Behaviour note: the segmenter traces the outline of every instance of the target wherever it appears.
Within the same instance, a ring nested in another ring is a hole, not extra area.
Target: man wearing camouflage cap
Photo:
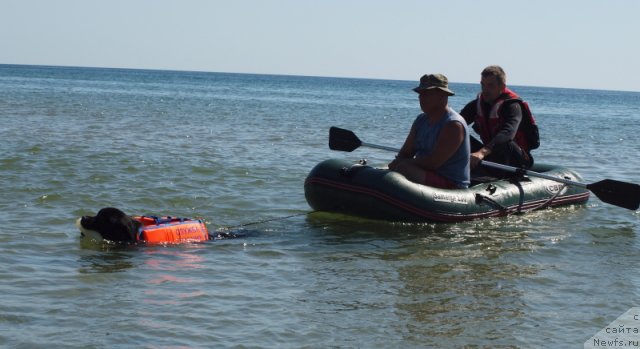
[[[419,96],[420,107],[423,112],[414,121],[407,137],[400,151],[394,160],[389,164],[389,168],[406,176],[409,180],[418,183],[440,188],[467,188],[470,183],[470,149],[469,134],[466,122],[461,116],[448,106],[448,97],[455,94],[448,86],[448,80],[443,74],[428,74],[421,77],[419,86],[413,89]]]

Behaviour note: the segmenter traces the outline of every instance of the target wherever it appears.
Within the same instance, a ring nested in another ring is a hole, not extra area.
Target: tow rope
[[[225,230],[226,231],[241,228],[248,226],[266,223],[276,221],[283,220],[300,216],[305,216],[318,211],[313,210],[311,211],[284,216],[267,219],[241,224],[239,225],[220,228],[221,230]]]

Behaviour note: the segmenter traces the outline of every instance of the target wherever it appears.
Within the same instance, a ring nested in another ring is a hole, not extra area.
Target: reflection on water
[[[197,253],[202,249],[201,244],[184,244],[177,246],[144,248],[143,252],[141,269],[144,269],[144,282],[146,286],[142,291],[141,301],[146,304],[152,304],[166,306],[178,306],[184,302],[207,296],[207,292],[203,287],[198,270],[206,268],[205,259]]]
[[[335,252],[323,257],[324,263],[335,267],[328,271],[310,267],[318,280],[327,279],[326,274],[343,276],[351,284],[359,285],[360,279],[377,280],[378,284],[367,286],[379,290],[377,296],[347,296],[344,292],[353,292],[353,287],[345,286],[336,290],[327,290],[325,303],[315,303],[315,311],[341,312],[351,310],[384,308],[381,300],[392,295],[390,301],[394,306],[394,317],[404,319],[400,330],[404,340],[415,342],[463,345],[471,343],[486,342],[495,345],[513,345],[522,340],[516,328],[527,327],[527,300],[531,298],[521,284],[525,280],[538,277],[541,267],[526,262],[526,257],[549,243],[553,244],[567,236],[565,230],[544,234],[531,230],[530,220],[539,218],[539,213],[455,224],[411,224],[378,222],[331,214],[313,215],[308,218],[309,223],[322,230],[325,239],[335,243]],[[385,264],[369,262],[366,270],[358,269],[363,260],[377,260]],[[573,210],[560,210],[556,214],[559,219]],[[322,288],[319,283],[313,288]]]
[[[123,272],[135,266],[134,261],[133,263],[131,253],[124,251],[97,251],[93,253],[81,256],[78,261],[79,266],[77,271],[82,274],[101,273],[112,273]]]
[[[407,327],[412,336],[425,337],[440,337],[491,338],[498,322],[508,327],[524,314],[523,309],[525,305],[520,291],[512,280],[533,275],[537,272],[536,267],[501,262],[498,254],[494,252],[484,253],[480,250],[453,250],[441,249],[433,250],[428,248],[423,252],[403,257],[406,261],[398,269],[399,278],[404,286],[400,294],[400,299],[396,305],[399,310],[408,314],[414,319],[415,323]],[[439,324],[432,327],[428,324]]]
[[[523,321],[525,303],[522,290],[517,286],[518,279],[530,277],[539,272],[536,266],[519,264],[517,260],[502,257],[510,254],[530,251],[536,248],[537,242],[529,237],[526,232],[520,231],[512,225],[497,225],[492,229],[475,230],[475,225],[485,223],[470,223],[451,226],[445,230],[423,238],[415,247],[396,257],[399,261],[398,273],[403,285],[397,305],[398,311],[408,314],[414,321],[410,322],[407,329],[411,338],[427,338],[436,337],[461,344],[477,342],[479,338],[493,341],[500,340],[503,344],[514,343],[515,339],[509,337],[509,331],[500,331]],[[506,234],[505,229],[514,230]]]
[[[193,244],[184,244],[179,246],[163,247],[151,247],[143,249],[144,255],[144,267],[148,269],[164,271],[184,271],[192,269],[199,269],[204,267],[204,259],[201,255],[195,254],[200,247]]]

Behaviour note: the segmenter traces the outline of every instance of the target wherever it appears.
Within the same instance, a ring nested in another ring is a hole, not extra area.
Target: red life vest
[[[482,93],[478,94],[477,100],[477,114],[474,120],[474,128],[480,135],[483,143],[486,144],[492,140],[505,123],[504,117],[500,115],[502,110],[501,108],[505,102],[516,102],[520,104],[522,111],[522,120],[515,135],[514,140],[524,151],[528,152],[533,149],[536,149],[539,145],[539,138],[538,129],[534,118],[531,112],[527,102],[523,101],[518,95],[505,87],[504,91],[497,99],[491,109],[488,116],[484,116]]]
[[[203,221],[183,218],[146,216],[132,217],[141,223],[140,231],[137,237],[137,242],[144,242],[153,244],[158,243],[176,243],[205,241],[209,239],[209,233]]]

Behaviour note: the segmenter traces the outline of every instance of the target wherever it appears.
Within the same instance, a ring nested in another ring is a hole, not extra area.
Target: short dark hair
[[[492,65],[487,67],[482,71],[481,76],[484,77],[494,76],[496,77],[498,82],[502,84],[506,84],[506,74],[502,68],[500,66],[496,65]]]

